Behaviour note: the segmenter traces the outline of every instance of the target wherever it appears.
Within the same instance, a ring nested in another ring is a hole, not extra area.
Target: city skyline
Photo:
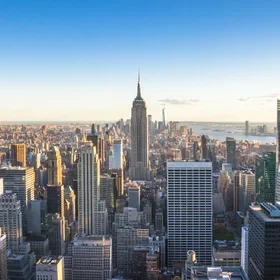
[[[46,121],[65,121],[116,120],[120,118],[128,119],[130,115],[130,103],[135,94],[135,82],[137,78],[137,70],[140,66],[143,94],[148,106],[148,114],[152,114],[154,119],[161,119],[161,111],[165,103],[168,119],[182,121],[243,121],[248,119],[252,122],[269,122],[275,119],[276,106],[274,101],[279,95],[278,78],[280,70],[278,52],[280,42],[278,38],[279,22],[278,12],[280,5],[279,1],[254,1],[254,6],[250,2],[224,1],[160,1],[142,1],[138,3],[106,1],[106,3],[86,1],[81,4],[74,1],[61,1],[55,4],[49,2],[17,1],[7,5],[7,1],[0,2],[1,62],[0,93],[3,106],[0,117],[1,121],[31,120]],[[258,114],[265,109],[266,114]],[[31,101],[36,100],[36,106]]]

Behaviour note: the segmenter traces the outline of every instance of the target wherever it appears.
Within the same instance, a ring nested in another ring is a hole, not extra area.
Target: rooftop
[[[244,271],[241,267],[237,267],[231,266],[233,267],[211,267],[197,266],[193,266],[191,269],[191,274],[193,278],[191,279],[196,280],[248,280],[248,278]]]

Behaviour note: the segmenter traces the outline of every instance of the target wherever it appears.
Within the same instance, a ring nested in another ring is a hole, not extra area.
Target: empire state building
[[[141,95],[140,78],[140,74],[138,77],[137,94],[136,98],[134,99],[133,104],[131,111],[131,158],[129,166],[129,176],[131,180],[150,180],[150,174],[148,152],[148,133],[147,110],[146,103]]]

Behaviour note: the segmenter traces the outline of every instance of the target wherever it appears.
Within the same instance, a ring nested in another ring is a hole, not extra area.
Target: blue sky
[[[148,113],[152,114],[154,119],[160,119],[162,104],[166,106],[168,120],[219,121],[274,121],[280,78],[280,1],[276,0],[265,1],[255,0],[148,0],[75,1],[67,0],[49,1],[9,0],[0,0],[0,100],[1,104],[0,121],[11,120],[116,120],[120,118],[129,118],[132,102],[136,94],[137,72],[141,68],[142,94],[148,105]]]

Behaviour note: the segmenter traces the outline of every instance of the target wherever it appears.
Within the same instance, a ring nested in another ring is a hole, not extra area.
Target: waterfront
[[[227,137],[232,137],[239,141],[244,140],[261,142],[263,144],[271,144],[276,143],[276,136],[266,136],[244,135],[244,124],[240,123],[210,123],[184,122],[180,122],[180,124],[188,125],[188,128],[192,128],[195,134],[199,136],[204,134],[209,136],[211,138],[220,140],[225,141]],[[267,125],[270,132],[272,132],[274,128],[274,124],[269,123]],[[261,124],[251,124],[256,126]]]

